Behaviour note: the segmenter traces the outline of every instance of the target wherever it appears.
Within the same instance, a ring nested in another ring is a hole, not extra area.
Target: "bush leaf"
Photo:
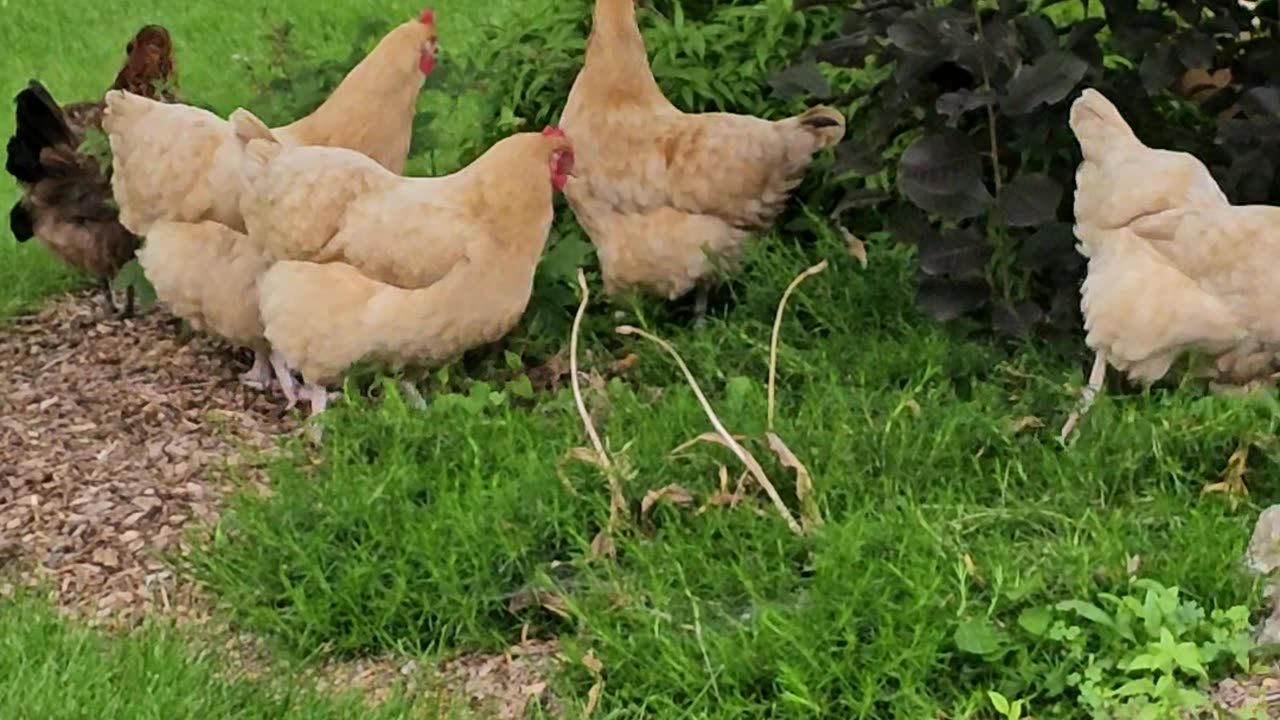
[[[1013,227],[1034,227],[1055,219],[1064,191],[1061,185],[1044,173],[1026,173],[1018,176],[1002,189],[999,204],[1001,215],[1006,225]]]

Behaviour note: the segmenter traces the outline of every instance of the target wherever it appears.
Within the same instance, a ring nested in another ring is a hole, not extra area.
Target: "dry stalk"
[[[570,379],[576,406],[590,441],[598,457],[598,462],[608,480],[611,498],[610,505],[610,526],[615,527],[619,519],[619,513],[626,509],[626,503],[616,469],[609,457],[587,409],[580,386],[578,367],[578,343],[581,323],[589,303],[589,290],[584,271],[579,267],[577,278],[582,297],[571,328],[570,347]]]
[[[797,534],[803,534],[803,529],[788,508],[756,459],[742,446],[733,437],[723,424],[713,409],[688,366],[673,346],[661,338],[635,327],[624,325],[615,329],[621,335],[636,335],[656,344],[672,357],[682,372],[711,423],[726,445],[748,469],[756,481],[764,490],[791,530]]]
[[[772,431],[774,427],[777,350],[782,322],[786,305],[791,295],[802,282],[808,278],[826,270],[828,266],[828,261],[824,260],[799,274],[785,289],[778,306],[771,334],[769,364],[767,388],[767,430]]]

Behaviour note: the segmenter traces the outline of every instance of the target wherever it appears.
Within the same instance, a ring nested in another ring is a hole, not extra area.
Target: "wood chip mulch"
[[[249,358],[203,335],[182,334],[179,321],[159,308],[127,321],[104,318],[97,292],[83,292],[56,299],[40,312],[0,326],[0,597],[13,591],[12,584],[52,587],[53,600],[64,612],[110,628],[128,629],[154,613],[206,629],[245,676],[272,672],[275,665],[259,639],[234,632],[214,616],[214,604],[189,581],[176,576],[167,557],[188,552],[188,527],[213,523],[232,478],[265,487],[266,478],[256,470],[254,458],[277,447],[280,435],[302,431],[278,397],[242,386],[237,376],[248,367]],[[400,689],[430,705],[453,700],[479,711],[480,717],[519,718],[531,702],[554,703],[545,681],[556,658],[556,644],[528,639],[497,655],[463,656],[437,667],[419,667],[414,661],[390,657],[328,662],[303,673],[325,688],[359,690],[374,704]]]
[[[36,314],[0,328],[0,571],[16,572],[25,584],[50,583],[60,606],[111,625],[136,623],[152,607],[184,615],[191,609],[192,589],[177,582],[163,558],[166,553],[186,552],[185,531],[190,523],[214,520],[226,467],[244,462],[248,451],[268,451],[295,423],[286,416],[278,400],[237,383],[246,361],[204,336],[181,337],[177,321],[159,310],[129,320],[106,320],[94,293],[69,295]]]

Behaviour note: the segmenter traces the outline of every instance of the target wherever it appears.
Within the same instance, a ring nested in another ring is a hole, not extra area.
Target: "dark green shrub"
[[[1019,333],[1045,321],[1079,328],[1077,288],[1084,262],[1073,249],[1071,202],[1079,150],[1066,122],[1068,106],[1083,86],[1096,87],[1112,98],[1147,144],[1194,152],[1209,163],[1232,198],[1243,203],[1277,197],[1275,168],[1266,153],[1280,128],[1280,94],[1271,86],[1266,64],[1279,56],[1271,20],[1242,39],[1254,15],[1233,0],[1199,0],[1153,5],[1130,0],[1091,2],[1004,0],[998,3],[845,0],[820,4],[845,8],[844,34],[812,46],[799,56],[802,63],[816,61],[869,70],[877,80],[869,90],[854,97],[849,139],[838,149],[837,175],[846,179],[844,195],[830,200],[836,212],[854,215],[869,206],[879,207],[874,222],[886,223],[898,240],[917,247],[920,273],[918,305],[941,321],[977,314],[1004,332]],[[1240,113],[1223,123],[1216,139],[1211,118],[1171,91],[1186,80],[1188,69],[1229,69],[1233,81],[1209,94],[1203,109],[1211,112],[1237,105]],[[1276,8],[1270,1],[1259,6],[1259,15]]]

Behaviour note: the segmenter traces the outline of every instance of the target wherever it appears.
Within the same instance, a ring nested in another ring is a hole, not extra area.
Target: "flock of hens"
[[[18,241],[37,236],[60,258],[101,278],[109,311],[118,312],[108,281],[135,254],[164,306],[193,325],[255,353],[242,382],[263,390],[277,384],[290,405],[307,399],[313,414],[325,408],[328,387],[365,356],[397,365],[432,365],[504,336],[518,323],[530,299],[533,277],[552,224],[554,192],[561,191],[597,250],[607,293],[636,290],[674,299],[696,290],[702,312],[713,267],[739,260],[744,241],[773,222],[816,154],[843,139],[846,121],[839,111],[821,106],[779,122],[726,113],[685,114],[668,101],[654,79],[636,18],[635,0],[597,0],[583,64],[557,126],[504,138],[457,174],[431,178],[402,177],[418,94],[435,65],[437,33],[431,10],[391,30],[315,112],[285,127],[269,128],[245,109],[228,118],[176,102],[172,40],[163,28],[148,25],[127,45],[128,61],[101,102],[59,106],[35,80],[17,96],[17,127],[5,166],[25,190],[10,219]],[[1139,382],[1158,381],[1186,349],[1210,354],[1214,380],[1240,384],[1268,378],[1280,349],[1280,322],[1268,312],[1280,299],[1267,262],[1280,252],[1280,208],[1231,206],[1204,165],[1190,154],[1152,149],[1140,142],[1112,104],[1095,90],[1085,90],[1072,107],[1070,122],[1083,151],[1075,199],[1076,233],[1089,267],[1081,295],[1088,344],[1097,354],[1081,408],[1064,429],[1065,438],[1100,388],[1108,363]],[[97,126],[109,137],[113,163],[108,173],[78,147],[86,131]]]

